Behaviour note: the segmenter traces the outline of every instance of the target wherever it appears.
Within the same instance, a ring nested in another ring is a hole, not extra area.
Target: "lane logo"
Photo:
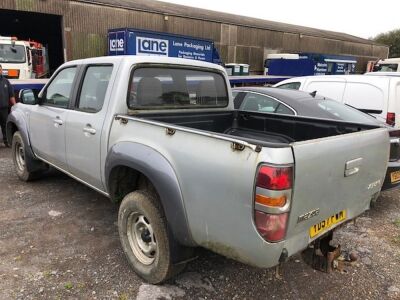
[[[168,52],[169,44],[168,40],[150,38],[146,37],[141,37],[137,36],[136,39],[136,54],[139,55],[149,55],[168,56]]]
[[[124,51],[125,42],[123,38],[119,39],[110,39],[109,44],[109,50],[112,51]]]

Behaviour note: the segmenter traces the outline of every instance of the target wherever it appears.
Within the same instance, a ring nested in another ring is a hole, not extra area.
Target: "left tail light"
[[[256,178],[256,186],[254,198],[254,206],[255,212],[254,219],[257,230],[264,239],[269,242],[278,242],[284,240],[286,236],[291,197],[293,182],[293,167],[281,166],[272,166],[262,165],[258,170]]]
[[[391,126],[394,126],[395,124],[395,122],[396,116],[394,112],[387,112],[386,123]]]

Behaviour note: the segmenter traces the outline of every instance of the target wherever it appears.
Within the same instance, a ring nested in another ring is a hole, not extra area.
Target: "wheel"
[[[27,169],[26,164],[25,145],[21,135],[19,131],[16,131],[13,136],[11,149],[12,147],[12,156],[14,165],[17,175],[20,179],[24,181],[28,181],[32,180],[36,178],[38,174],[35,172],[29,172]]]
[[[119,209],[118,224],[120,238],[123,250],[129,262],[137,274],[149,283],[156,284],[162,283],[175,275],[184,269],[186,263],[177,264],[173,264],[173,249],[176,248],[176,242],[172,236],[168,231],[167,224],[162,207],[157,199],[149,192],[140,190],[130,193],[124,197]]]

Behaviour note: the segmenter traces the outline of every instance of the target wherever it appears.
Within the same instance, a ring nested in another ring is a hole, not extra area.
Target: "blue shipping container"
[[[122,28],[118,29],[113,29],[108,32],[108,55],[151,55],[172,57],[190,59],[220,64],[221,62],[218,51],[214,46],[213,41],[166,33],[157,32],[142,30],[127,28]]]

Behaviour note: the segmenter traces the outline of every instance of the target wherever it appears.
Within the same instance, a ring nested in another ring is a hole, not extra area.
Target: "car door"
[[[88,184],[100,190],[104,190],[101,178],[101,166],[100,162],[101,144],[103,133],[102,129],[107,111],[107,101],[105,104],[106,95],[109,88],[109,84],[114,65],[88,65],[84,69],[80,86],[74,107],[68,114],[67,118],[66,133],[66,153],[68,166],[71,173],[78,178]]]
[[[31,145],[36,155],[48,162],[64,170],[67,170],[65,150],[65,123],[68,114],[71,101],[74,96],[74,84],[78,70],[77,66],[70,66],[59,71],[44,90],[40,99],[40,104],[32,108],[29,117],[29,129]]]

